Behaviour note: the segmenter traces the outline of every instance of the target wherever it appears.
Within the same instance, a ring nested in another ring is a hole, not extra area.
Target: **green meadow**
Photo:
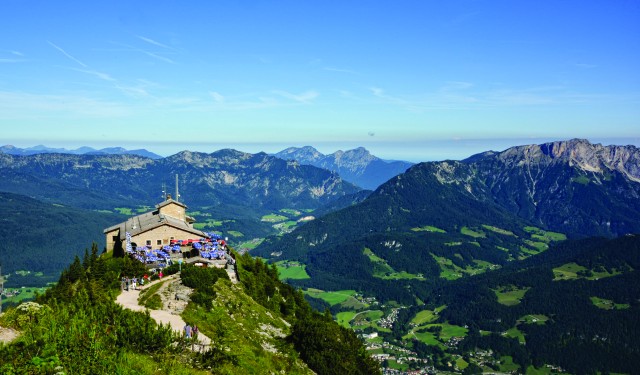
[[[609,272],[603,269],[599,270],[590,270],[585,267],[572,262],[555,268],[553,269],[554,279],[555,281],[564,280],[573,280],[578,279],[597,280],[603,278],[610,277],[622,274],[622,271],[618,270],[613,270]]]
[[[608,310],[619,310],[631,308],[629,304],[623,304],[615,303],[614,301],[606,299],[593,296],[590,299],[594,306],[595,306],[601,309]]]
[[[519,288],[512,286],[506,287],[500,287],[496,289],[492,289],[496,295],[499,303],[506,306],[514,306],[520,303],[525,294],[530,288]]]
[[[411,228],[412,231],[419,232],[429,232],[442,233],[446,233],[446,231],[440,228],[433,226],[425,225],[427,226]]]
[[[475,231],[465,226],[460,229],[461,234],[469,236],[475,238],[483,238],[486,236],[484,232],[480,231]]]
[[[321,299],[328,303],[328,304],[332,306],[346,301],[351,298],[356,294],[356,290],[343,290],[332,292],[323,291],[318,289],[310,288],[303,292],[312,297]]]
[[[497,233],[510,236],[515,236],[515,234],[513,232],[500,228],[494,226],[486,225],[482,225],[482,227],[486,229],[494,232]]]
[[[266,222],[270,222],[275,223],[284,221],[288,219],[286,216],[281,215],[272,213],[273,214],[270,214],[262,216],[261,221]]]
[[[280,261],[275,263],[278,270],[279,277],[281,280],[292,279],[309,279],[310,277],[306,271],[306,265],[299,262],[284,260],[286,261]]]

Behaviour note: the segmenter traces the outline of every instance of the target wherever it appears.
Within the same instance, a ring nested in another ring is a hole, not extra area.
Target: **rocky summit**
[[[465,161],[475,173],[478,180],[487,187],[494,201],[519,216],[556,230],[581,236],[598,235],[613,236],[633,232],[640,229],[637,224],[640,217],[640,150],[634,146],[605,146],[580,139],[514,147],[498,153],[490,152],[473,156]]]
[[[375,190],[379,186],[391,178],[403,172],[413,164],[405,161],[387,161],[379,158],[373,155],[363,147],[345,151],[340,150],[328,155],[324,155],[314,148],[309,146],[299,148],[291,147],[275,154],[275,156],[287,160],[295,160],[302,164],[311,165],[336,172],[344,179],[352,183],[365,189]]]

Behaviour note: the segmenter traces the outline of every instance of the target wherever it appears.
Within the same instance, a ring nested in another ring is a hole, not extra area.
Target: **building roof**
[[[169,197],[166,200],[156,205],[155,207],[158,209],[173,203],[174,204],[176,204],[186,209],[187,207],[186,205],[180,202],[176,201]]]
[[[159,227],[164,225],[168,225],[183,231],[188,232],[200,238],[207,236],[203,232],[191,227],[187,221],[180,220],[170,216],[160,214],[158,209],[146,213],[128,218],[126,221],[107,228],[103,231],[105,234],[119,229],[119,236],[122,241],[126,238],[126,232],[130,232],[131,236],[135,236],[145,232]],[[166,201],[156,207],[160,207],[173,202]],[[184,207],[186,206],[178,202],[172,201]]]

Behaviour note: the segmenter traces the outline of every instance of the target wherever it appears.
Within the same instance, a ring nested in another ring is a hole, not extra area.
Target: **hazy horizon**
[[[144,149],[164,157],[170,156],[183,151],[211,153],[223,149],[233,149],[244,152],[251,153],[265,152],[269,154],[274,154],[290,147],[298,147],[311,146],[325,155],[340,151],[352,150],[358,147],[364,147],[373,155],[386,160],[402,160],[416,163],[421,162],[447,160],[445,159],[461,160],[476,154],[487,151],[503,151],[508,148],[517,146],[567,140],[569,139],[542,139],[537,139],[449,140],[436,140],[410,145],[404,144],[405,152],[400,155],[409,155],[413,152],[414,157],[401,157],[391,152],[384,152],[387,145],[365,144],[355,145],[343,144],[339,142],[319,144],[300,144],[296,145],[272,143],[268,144],[247,144],[223,145],[212,143],[198,143],[179,145],[155,144],[144,145],[140,144],[102,144],[93,145],[89,144],[68,145],[64,144],[46,144],[6,143],[1,146],[9,145],[24,149],[40,146],[51,148],[63,148],[69,151],[73,151],[83,147],[90,147],[97,150],[114,147],[120,147],[130,150]],[[640,147],[640,138],[616,139],[587,139],[592,143],[599,143],[605,145],[617,145],[624,146],[629,145]],[[423,154],[427,158],[419,158]]]

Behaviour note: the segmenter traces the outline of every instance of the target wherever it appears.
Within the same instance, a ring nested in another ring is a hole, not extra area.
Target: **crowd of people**
[[[147,273],[144,276],[140,277],[133,276],[133,277],[126,276],[122,276],[121,281],[121,290],[124,291],[135,290],[139,290],[139,287],[142,287],[151,280]],[[158,274],[159,280],[164,276],[161,270]]]

